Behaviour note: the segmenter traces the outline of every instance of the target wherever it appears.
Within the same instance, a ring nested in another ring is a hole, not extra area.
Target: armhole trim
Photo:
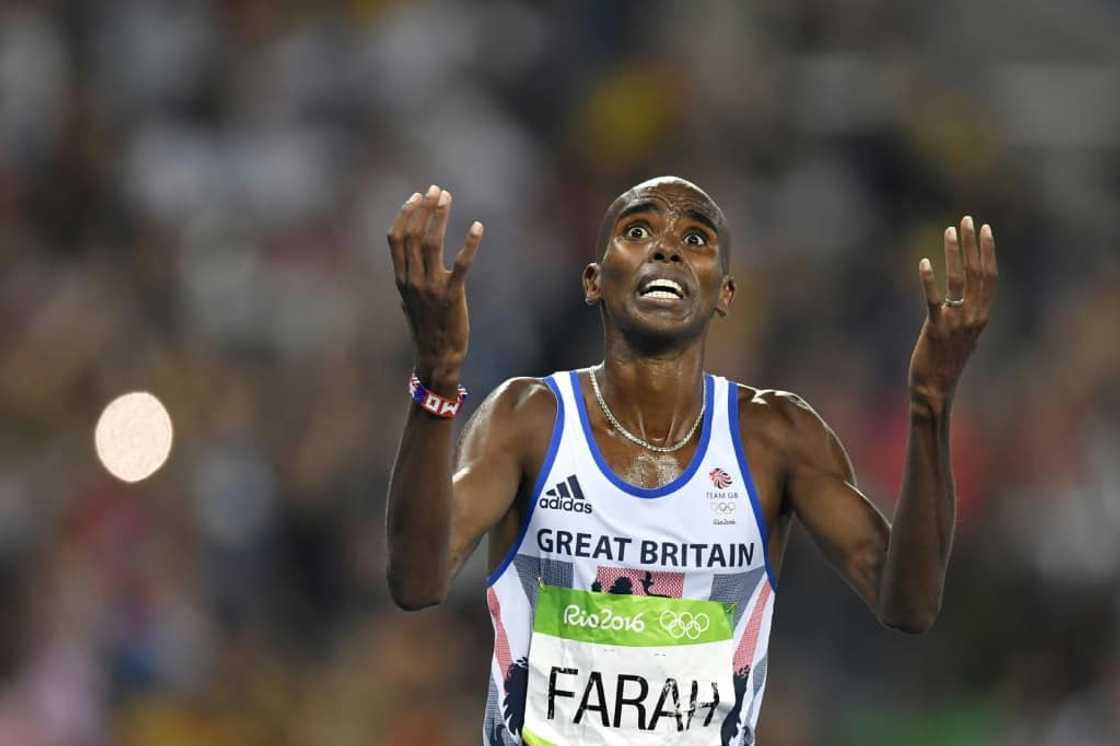
[[[543,379],[555,397],[557,408],[550,441],[546,455],[531,493],[531,501],[515,540],[497,567],[486,577],[486,586],[490,587],[500,578],[516,555],[524,539],[531,521],[538,497],[551,470],[561,441],[564,428],[565,414],[564,402],[555,380],[555,375]]]
[[[749,495],[752,508],[762,542],[764,565],[771,590],[776,592],[777,585],[770,558],[768,527],[742,442],[739,411],[739,387],[735,382],[728,380],[728,417],[735,454]]]

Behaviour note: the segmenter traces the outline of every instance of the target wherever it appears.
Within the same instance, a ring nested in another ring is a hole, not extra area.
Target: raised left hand
[[[944,243],[947,277],[947,294],[943,295],[937,283],[930,260],[924,257],[919,263],[919,272],[928,308],[928,313],[911,358],[909,380],[912,399],[915,403],[939,408],[949,400],[982,331],[987,323],[996,292],[998,272],[993,234],[989,224],[981,226],[978,238],[972,218],[966,215],[961,221],[959,234],[952,226],[945,230]]]

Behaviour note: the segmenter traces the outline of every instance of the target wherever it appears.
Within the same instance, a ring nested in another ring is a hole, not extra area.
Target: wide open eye
[[[697,231],[691,231],[685,235],[685,243],[696,246],[703,246],[707,244],[707,239],[705,235]]]
[[[626,237],[631,240],[644,240],[650,236],[650,232],[644,225],[637,224],[628,228],[625,233]]]

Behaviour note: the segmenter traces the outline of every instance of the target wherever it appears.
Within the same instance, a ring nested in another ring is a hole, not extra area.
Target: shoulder
[[[463,434],[464,442],[483,441],[491,444],[495,441],[521,445],[531,445],[538,436],[547,441],[556,415],[558,404],[551,389],[543,378],[517,377],[504,381],[489,394],[472,416]]]
[[[751,433],[782,439],[807,435],[827,427],[822,418],[804,398],[792,392],[773,389],[761,389],[730,382],[738,391],[738,401],[740,429],[750,428]]]
[[[557,409],[557,402],[552,390],[543,378],[516,377],[505,380],[491,392],[480,407],[479,414],[485,410],[491,416],[525,418],[534,418],[542,416],[554,416]]]
[[[760,389],[731,382],[738,390],[739,425],[740,435],[743,439],[773,448],[794,459],[808,458],[831,453],[838,444],[836,435],[820,415],[804,398],[793,392],[774,389]]]

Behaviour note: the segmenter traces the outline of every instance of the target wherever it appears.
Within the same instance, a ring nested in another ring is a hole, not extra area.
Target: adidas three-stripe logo
[[[593,510],[590,501],[586,499],[580,486],[577,477],[573,474],[563,481],[555,484],[551,489],[546,490],[544,495],[540,499],[539,504],[541,508],[591,514]]]

